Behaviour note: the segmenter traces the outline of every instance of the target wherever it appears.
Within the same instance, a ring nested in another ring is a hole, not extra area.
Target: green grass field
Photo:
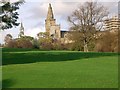
[[[3,88],[117,88],[118,86],[118,58],[117,53],[98,53],[90,52],[86,53],[82,52],[62,51],[43,51],[28,49],[3,49],[3,58],[2,62],[3,64],[2,68],[3,72],[3,81],[2,79],[3,84]]]

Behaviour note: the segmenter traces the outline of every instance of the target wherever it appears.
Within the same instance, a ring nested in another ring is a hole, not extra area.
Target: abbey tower
[[[50,36],[54,38],[59,39],[61,38],[60,31],[60,25],[56,24],[56,19],[54,19],[54,17],[51,5],[50,3],[48,9],[47,17],[45,21],[45,27],[46,31],[49,35]]]

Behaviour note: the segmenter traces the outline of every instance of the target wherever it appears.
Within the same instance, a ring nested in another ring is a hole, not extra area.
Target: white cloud
[[[41,19],[39,18],[45,18],[47,14],[47,8],[48,10],[47,6],[48,7],[47,3],[38,3],[40,2],[37,3],[35,2],[30,4],[34,5],[30,8],[29,9],[28,11],[32,14],[28,17],[31,18],[35,17],[33,18],[35,19],[39,19],[37,18]]]
[[[39,27],[35,27],[37,28],[28,29],[25,31],[25,35],[28,36],[37,37],[37,34],[40,32],[44,32],[45,31],[44,27],[39,28],[41,27]]]
[[[107,7],[109,12],[110,12],[109,16],[111,17],[112,16],[118,15],[118,2],[108,2],[110,3],[106,2],[103,2],[102,4]]]
[[[58,2],[54,3],[55,2],[51,3],[52,5],[53,12],[55,16],[64,16],[69,14],[76,8],[79,3],[75,3],[74,1],[74,3],[70,2],[65,3],[61,2],[57,3]],[[35,3],[35,2],[31,4],[36,5],[29,9],[29,10],[32,14],[30,18],[33,17],[36,19],[37,18],[46,18],[48,9],[48,5],[50,4],[46,3],[39,3],[41,2]]]
[[[9,0],[11,3],[16,2],[21,0]]]
[[[5,31],[0,31],[0,43],[4,43],[4,39],[7,34],[11,34],[13,38],[17,38],[18,36],[19,30],[17,26],[17,28],[13,27],[12,29],[4,30]]]

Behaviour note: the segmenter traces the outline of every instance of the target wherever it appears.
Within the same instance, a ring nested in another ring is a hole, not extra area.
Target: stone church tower
[[[47,17],[45,21],[45,27],[46,31],[49,35],[50,36],[53,38],[60,39],[61,38],[60,31],[60,25],[56,24],[56,19],[54,19],[54,17],[51,5],[50,3],[48,9]]]

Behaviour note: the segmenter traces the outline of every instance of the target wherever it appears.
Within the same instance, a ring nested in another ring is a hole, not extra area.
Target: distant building
[[[24,27],[22,23],[21,22],[20,29],[20,33],[18,34],[18,38],[22,38],[20,37],[24,36]]]
[[[51,5],[50,3],[48,9],[47,17],[45,21],[45,27],[46,31],[51,37],[59,39],[61,38],[60,27],[60,25],[56,24],[56,19],[54,19],[54,17]]]
[[[120,29],[120,19],[116,16],[113,17],[109,19],[106,19],[105,22],[105,29],[111,31],[109,32],[113,32],[116,31]]]
[[[45,27],[46,31],[49,35],[50,37],[61,40],[63,43],[68,43],[68,39],[65,37],[67,36],[69,31],[62,31],[60,25],[58,24],[56,24],[56,19],[54,19],[54,16],[51,4],[49,4],[48,10],[47,17],[45,21]]]

